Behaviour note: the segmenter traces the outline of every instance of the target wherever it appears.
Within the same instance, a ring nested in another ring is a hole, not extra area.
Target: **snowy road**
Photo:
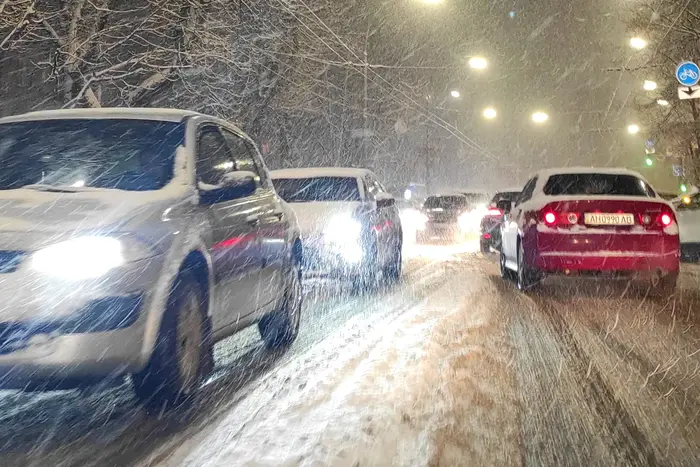
[[[499,278],[495,262],[470,252],[435,246],[409,252],[403,284],[372,297],[351,297],[327,284],[315,284],[309,292],[299,341],[285,354],[271,355],[263,350],[253,329],[217,346],[218,369],[204,389],[203,401],[186,421],[178,414],[159,420],[149,419],[136,407],[125,386],[91,394],[2,394],[0,401],[0,465],[22,465],[319,466],[394,465],[413,466],[480,465],[581,466],[606,465],[700,465],[700,269],[686,267],[677,299],[656,303],[622,284],[549,279],[540,292],[525,297]]]

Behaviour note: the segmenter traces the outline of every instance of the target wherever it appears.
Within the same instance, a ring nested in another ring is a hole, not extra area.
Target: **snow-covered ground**
[[[520,465],[519,434],[514,383],[507,368],[510,357],[505,335],[505,323],[497,317],[496,289],[484,275],[469,279],[468,271],[455,269],[424,301],[405,310],[395,310],[386,315],[379,314],[369,319],[353,320],[318,346],[290,361],[272,374],[248,397],[199,434],[184,443],[160,463],[170,466],[339,466]]]

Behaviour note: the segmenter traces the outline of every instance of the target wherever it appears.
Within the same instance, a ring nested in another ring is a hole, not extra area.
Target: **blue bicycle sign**
[[[681,85],[690,87],[696,85],[700,80],[700,67],[692,62],[682,62],[678,67],[676,71],[676,77]]]

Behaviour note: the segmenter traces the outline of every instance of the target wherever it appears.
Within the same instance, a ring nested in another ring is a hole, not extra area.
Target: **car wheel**
[[[364,255],[365,260],[364,262],[355,276],[352,280],[352,292],[357,295],[359,295],[372,292],[378,288],[378,270],[380,267],[378,263],[378,253],[376,243],[372,243]]]
[[[278,310],[265,316],[259,321],[258,326],[261,337],[268,349],[284,348],[290,346],[297,338],[299,331],[303,299],[303,290],[301,278],[301,266],[295,261],[288,275],[288,282],[286,286],[282,303]]]
[[[480,250],[482,254],[486,255],[490,254],[490,244],[488,241],[482,240],[480,242]]]
[[[402,269],[402,246],[400,242],[396,248],[389,263],[384,270],[384,276],[385,280],[388,284],[392,284],[397,282],[400,278]]]
[[[513,280],[513,272],[507,268],[506,263],[506,257],[503,251],[500,251],[499,258],[499,266],[501,277],[505,280]]]
[[[538,284],[540,279],[537,271],[527,265],[524,256],[524,249],[521,243],[518,246],[518,264],[516,282],[518,289],[522,291],[528,291]]]
[[[142,372],[133,375],[134,391],[140,402],[144,404],[149,411],[158,411],[167,410],[191,401],[209,364],[206,360],[212,356],[210,340],[204,336],[207,327],[201,307],[202,295],[198,283],[188,275],[183,275],[178,278],[168,301],[168,305],[163,317],[153,353],[149,362]]]
[[[662,277],[652,280],[651,287],[651,291],[654,296],[661,298],[665,298],[671,296],[675,293],[677,286],[678,276],[678,272],[670,273]]]

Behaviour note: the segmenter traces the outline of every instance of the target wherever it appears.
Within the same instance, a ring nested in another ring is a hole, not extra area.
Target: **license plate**
[[[626,213],[586,213],[584,216],[584,222],[588,225],[622,225],[627,226],[635,224],[634,215]]]

